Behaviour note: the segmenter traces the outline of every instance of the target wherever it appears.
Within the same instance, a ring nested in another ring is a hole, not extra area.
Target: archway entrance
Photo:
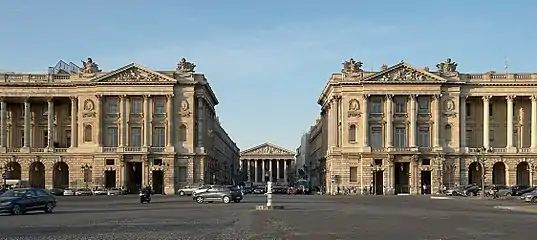
[[[6,176],[8,180],[21,180],[21,165],[17,162],[9,162],[6,167],[8,168],[4,170],[7,176]]]
[[[394,172],[395,180],[395,194],[409,194],[410,192],[410,188],[409,184],[410,180],[409,177],[410,163],[406,162],[398,162],[396,163],[395,164]]]
[[[69,186],[69,169],[68,165],[64,162],[58,162],[54,165],[53,170],[53,188],[64,189],[68,188]]]
[[[382,195],[384,194],[383,189],[384,189],[383,178],[384,173],[381,169],[381,171],[374,171],[373,178],[373,188],[371,193],[370,194],[378,195]]]
[[[116,171],[114,170],[106,170],[104,176],[104,187],[108,189],[116,187]]]
[[[421,194],[431,194],[432,180],[432,175],[431,171],[421,171],[421,175],[420,190]]]
[[[476,162],[474,162],[470,164],[468,168],[468,184],[474,184],[481,185],[482,181],[482,172],[483,170],[480,164]]]
[[[39,162],[34,162],[30,165],[29,170],[29,181],[30,187],[39,188],[45,188],[45,167],[43,163]]]
[[[516,185],[521,186],[529,186],[530,184],[530,171],[529,164],[526,162],[522,162],[517,165],[516,176]]]
[[[142,175],[143,171],[141,162],[128,162],[125,164],[126,178],[126,187],[129,193],[138,193],[138,192],[142,187]]]
[[[492,180],[492,184],[495,185],[506,185],[506,167],[504,163],[502,162],[498,162],[493,165]]]
[[[152,171],[152,188],[155,194],[160,194],[164,193],[164,172],[160,170],[156,170]]]

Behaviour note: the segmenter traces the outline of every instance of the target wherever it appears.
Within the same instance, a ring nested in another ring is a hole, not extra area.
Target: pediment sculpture
[[[275,147],[265,146],[267,147],[260,148],[255,150],[250,153],[252,154],[286,154],[286,152],[281,149],[273,148]]]
[[[191,73],[195,72],[195,68],[196,66],[194,63],[190,62],[187,61],[186,58],[183,58],[178,62],[176,70],[177,72],[186,73],[190,72]]]
[[[403,69],[398,70],[384,74],[380,79],[380,81],[426,81],[430,80],[428,77],[421,73],[415,70],[403,68]]]
[[[352,58],[350,58],[350,59],[342,63],[343,65],[343,67],[341,71],[343,73],[349,74],[353,74],[358,73],[362,71],[361,67],[363,66],[363,63],[359,61],[356,61]]]
[[[438,70],[438,72],[445,75],[456,74],[457,72],[457,66],[459,65],[450,58],[447,58],[446,61],[439,63],[436,66]]]
[[[101,72],[100,68],[99,70],[98,64],[93,61],[92,58],[88,58],[87,61],[81,61],[83,65],[83,66],[81,70],[81,75],[87,77],[91,77],[96,75],[94,74]]]
[[[161,79],[158,75],[146,72],[136,68],[131,68],[131,69],[121,72],[107,80],[109,82],[150,82],[161,81]]]

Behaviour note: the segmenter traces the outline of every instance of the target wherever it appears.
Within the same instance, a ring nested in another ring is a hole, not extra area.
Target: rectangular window
[[[116,127],[108,127],[107,130],[107,147],[117,147],[118,145],[118,128]]]
[[[143,110],[143,108],[142,106],[143,102],[142,98],[138,97],[134,97],[129,100],[131,101],[130,108],[130,114],[141,114]]]
[[[105,163],[107,166],[110,166],[113,165],[111,166],[115,165],[115,160],[113,159],[107,159],[106,158]]]
[[[381,114],[382,112],[382,99],[379,97],[373,97],[371,98],[370,107],[370,113],[375,114]]]
[[[70,147],[71,145],[71,130],[67,130],[65,131],[66,143],[66,147]]]
[[[142,137],[141,134],[142,130],[141,127],[131,127],[130,129],[129,146],[136,147],[140,147],[141,145],[141,141]]]
[[[107,114],[118,114],[118,98],[116,97],[107,97],[106,100],[107,110]]]
[[[180,167],[179,168],[179,181],[182,182],[186,182],[187,180],[187,167],[182,166]]]
[[[406,105],[406,98],[404,97],[395,97],[395,113],[398,114],[405,114],[407,112]]]
[[[430,159],[422,159],[422,165],[430,165]]]
[[[162,96],[158,96],[154,98],[154,114],[164,114],[165,112],[165,108],[166,102],[165,97]]]
[[[395,130],[395,139],[394,143],[395,147],[406,147],[406,128],[404,127],[396,127]]]
[[[430,131],[429,127],[419,127],[418,134],[418,146],[421,147],[430,147]]]
[[[425,96],[420,96],[422,97],[418,97],[418,113],[421,114],[429,114],[430,112],[430,107],[429,109],[430,103],[429,97]]]
[[[489,132],[489,141],[492,141],[490,142],[494,141],[494,129],[490,129]]]
[[[470,103],[466,103],[466,117],[471,117],[472,109],[471,110],[471,105]]]
[[[20,138],[20,143],[19,147],[23,147],[24,146],[25,136],[26,138],[25,133],[25,132],[22,128],[22,130],[19,130]]]
[[[463,147],[467,147],[474,146],[473,142],[473,138],[472,134],[473,134],[472,130],[466,130],[466,146]]]
[[[45,148],[46,147],[48,146],[48,132],[45,128],[45,130],[42,130],[42,134],[43,138],[41,147]]]
[[[490,102],[489,105],[489,116],[492,117],[493,117],[494,113],[493,115],[493,108],[494,110],[493,105],[494,105],[493,102]]]
[[[382,148],[383,146],[383,140],[382,127],[374,126],[372,128],[371,126],[370,139],[371,147],[376,148]]]
[[[154,127],[153,132],[153,139],[152,146],[159,147],[164,147],[165,145],[165,128],[163,127]]]
[[[358,176],[357,177],[358,173],[358,168],[356,167],[350,167],[350,182],[354,182],[353,183],[357,182]]]

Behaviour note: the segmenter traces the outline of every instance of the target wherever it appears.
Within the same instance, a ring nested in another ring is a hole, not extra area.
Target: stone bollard
[[[256,206],[256,210],[269,210],[280,209],[284,209],[284,207],[280,205],[275,205],[273,204],[272,187],[273,182],[267,182],[266,205],[260,205]]]

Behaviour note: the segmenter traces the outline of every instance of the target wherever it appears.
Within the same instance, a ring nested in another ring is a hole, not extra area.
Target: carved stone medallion
[[[183,100],[181,103],[181,110],[183,111],[187,111],[189,108],[189,104],[187,100]]]
[[[456,115],[456,110],[455,101],[452,99],[448,99],[444,101],[444,103],[445,115],[451,117]]]
[[[95,110],[95,106],[94,102],[90,99],[86,99],[84,102],[82,116],[85,118],[92,118],[96,116]]]

